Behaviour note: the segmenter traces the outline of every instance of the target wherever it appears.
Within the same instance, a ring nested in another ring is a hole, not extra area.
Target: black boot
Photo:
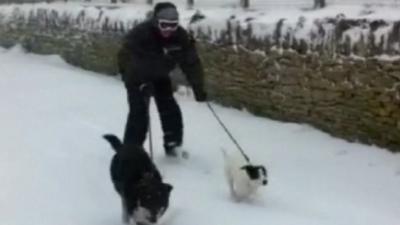
[[[170,143],[165,143],[164,146],[165,152],[167,156],[172,157],[177,157],[178,155],[178,148],[180,148],[180,146],[175,142],[168,142]]]

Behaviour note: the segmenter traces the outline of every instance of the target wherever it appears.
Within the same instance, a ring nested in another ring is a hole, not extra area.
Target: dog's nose
[[[263,182],[263,185],[267,185],[268,181],[267,183],[267,180],[263,180],[262,184]]]

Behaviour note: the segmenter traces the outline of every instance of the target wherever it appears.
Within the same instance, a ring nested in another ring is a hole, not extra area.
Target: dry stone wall
[[[400,141],[400,61],[386,62],[375,59],[357,59],[346,57],[342,57],[335,59],[314,54],[302,55],[293,51],[288,51],[283,53],[272,52],[266,56],[253,53],[245,49],[220,49],[216,51],[208,47],[204,47],[204,57],[207,70],[209,90],[214,98],[227,105],[247,109],[256,114],[284,121],[306,123],[310,124],[336,136],[344,138],[350,141],[357,141],[384,146],[398,152]]]

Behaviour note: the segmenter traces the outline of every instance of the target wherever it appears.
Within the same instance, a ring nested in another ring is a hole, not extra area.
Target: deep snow
[[[379,148],[350,143],[330,136],[306,125],[279,122],[253,116],[246,112],[213,105],[253,161],[265,164],[269,170],[269,185],[261,191],[255,201],[238,204],[230,200],[223,175],[221,146],[235,152],[234,146],[215,120],[205,104],[196,103],[191,96],[176,95],[184,113],[185,127],[185,146],[191,153],[191,158],[186,161],[167,160],[163,153],[160,128],[156,111],[153,105],[151,113],[154,129],[155,161],[167,181],[174,185],[170,208],[159,224],[166,225],[331,225],[400,225],[400,156]],[[120,202],[109,180],[108,167],[113,151],[100,136],[109,131],[122,136],[127,110],[125,91],[122,84],[118,79],[78,69],[66,64],[57,56],[42,56],[23,53],[19,47],[10,50],[0,49],[0,187],[0,225],[120,225]]]

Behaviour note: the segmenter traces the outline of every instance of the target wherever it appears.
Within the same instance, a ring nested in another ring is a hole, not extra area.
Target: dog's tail
[[[115,135],[111,134],[105,134],[104,136],[103,134],[103,138],[107,140],[115,151],[119,151],[120,148],[121,150],[122,144],[122,143],[120,139]]]

